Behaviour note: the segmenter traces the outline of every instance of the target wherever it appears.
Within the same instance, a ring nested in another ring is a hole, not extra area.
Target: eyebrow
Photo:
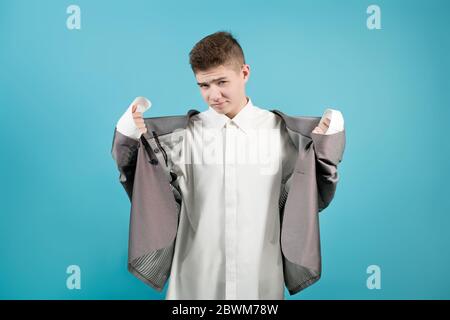
[[[201,85],[209,85],[210,83],[217,82],[222,80],[226,80],[228,78],[224,77],[219,77],[221,78],[214,79],[208,82],[204,82],[198,83],[198,82],[196,83],[200,86]]]

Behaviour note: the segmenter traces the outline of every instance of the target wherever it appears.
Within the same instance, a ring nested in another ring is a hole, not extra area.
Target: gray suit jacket
[[[128,137],[115,130],[111,152],[120,173],[119,179],[131,202],[128,262],[128,270],[142,281],[159,291],[162,290],[169,277],[177,231],[180,209],[183,199],[176,181],[177,177],[168,165],[171,154],[168,149],[172,149],[177,142],[182,143],[183,133],[191,117],[200,111],[190,110],[185,116],[154,117],[144,119],[148,131],[138,140]],[[345,146],[345,131],[327,135],[311,133],[318,124],[321,117],[291,117],[277,110],[271,110],[282,119],[283,129],[287,131],[298,151],[298,155],[294,171],[287,181],[283,181],[283,188],[279,201],[281,228],[280,238],[281,244],[285,285],[291,295],[295,294],[316,282],[321,277],[321,257],[318,213],[327,207],[333,199],[339,178],[337,167],[342,159]],[[172,145],[161,143],[160,138],[168,136],[175,141]]]

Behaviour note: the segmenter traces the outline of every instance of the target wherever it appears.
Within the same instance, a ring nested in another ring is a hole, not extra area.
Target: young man
[[[134,101],[118,122],[114,135],[112,153],[120,172],[120,180],[131,201],[129,271],[156,290],[162,290],[169,277],[166,299],[284,299],[284,286],[293,295],[317,281],[321,274],[320,243],[317,216],[333,199],[338,179],[337,166],[341,161],[345,145],[344,123],[340,111],[327,109],[322,117],[290,117],[277,110],[269,111],[255,106],[245,92],[245,87],[250,75],[250,67],[246,62],[240,45],[229,32],[217,32],[204,38],[196,44],[190,53],[190,63],[203,98],[209,107],[203,113],[191,109],[186,116],[143,118],[142,113],[150,107],[150,102],[142,98]]]

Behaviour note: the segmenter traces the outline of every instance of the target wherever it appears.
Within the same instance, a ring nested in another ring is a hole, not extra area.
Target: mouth
[[[211,106],[218,107],[219,107],[223,106],[226,102],[225,100],[224,102],[212,104]]]

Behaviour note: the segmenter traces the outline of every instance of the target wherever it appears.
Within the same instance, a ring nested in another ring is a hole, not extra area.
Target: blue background
[[[159,293],[132,276],[126,269],[128,241],[129,201],[118,179],[118,172],[110,153],[115,124],[134,97],[144,95],[154,102],[149,116],[184,114],[189,108],[206,109],[188,62],[188,54],[193,45],[204,36],[219,30],[231,30],[241,43],[252,72],[247,92],[256,105],[268,109],[280,109],[291,115],[321,116],[326,107],[338,108],[344,115],[347,138],[346,152],[339,168],[341,177],[334,201],[321,215],[323,277],[318,283],[289,299],[450,299],[450,236],[448,119],[449,113],[450,1],[232,1],[220,2],[190,1],[2,1],[0,5],[0,140],[1,146],[0,299],[164,299],[166,291]],[[370,30],[366,27],[367,7],[372,4],[380,5],[382,30]],[[73,263],[81,267],[81,290],[68,290],[66,268]],[[71,3],[81,7],[81,30],[68,30],[66,9]],[[381,290],[368,290],[366,268],[373,263],[381,268]]]

